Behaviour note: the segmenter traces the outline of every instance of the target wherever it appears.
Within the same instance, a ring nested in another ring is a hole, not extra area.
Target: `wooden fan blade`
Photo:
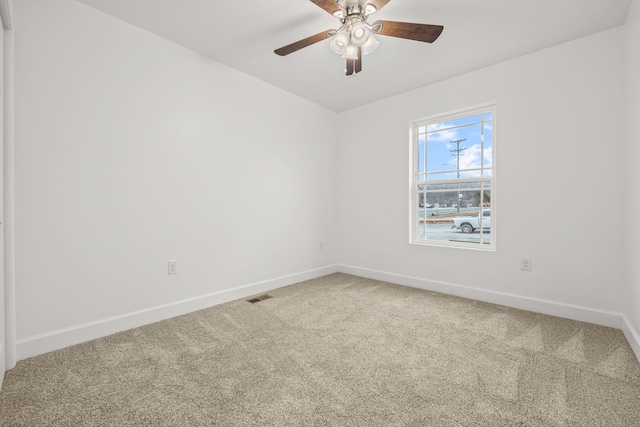
[[[354,69],[355,73],[360,73],[358,72],[362,71],[362,48],[360,47],[358,47],[357,58],[355,61]]]
[[[326,11],[330,14],[334,15],[335,12],[339,11],[343,11],[343,16],[347,16],[345,9],[340,6],[335,0],[310,0],[315,4]]]
[[[331,32],[335,32],[335,30],[327,30],[317,34],[298,41],[273,51],[280,56],[285,56],[296,51],[326,39],[330,37],[328,33]]]
[[[353,75],[353,74],[355,70],[355,60],[353,59],[346,59],[346,75],[348,76]]]
[[[384,7],[390,0],[370,0],[366,2],[365,7],[366,9],[366,4],[370,4],[376,7],[376,11],[378,11]]]
[[[380,23],[381,27],[377,34],[425,42],[432,43],[439,37],[443,30],[443,26],[438,25],[420,24],[391,21],[377,21],[372,25],[376,26]]]

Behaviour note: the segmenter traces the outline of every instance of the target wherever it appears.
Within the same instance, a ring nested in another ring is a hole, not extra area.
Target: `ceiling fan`
[[[330,45],[332,50],[346,59],[346,75],[351,75],[362,71],[362,56],[371,53],[380,44],[373,35],[381,35],[432,43],[438,38],[443,30],[443,26],[439,25],[420,24],[380,20],[372,24],[367,23],[368,17],[386,5],[391,0],[309,0],[313,3],[339,19],[341,24],[338,30],[327,30],[275,50],[276,55],[284,56],[326,39],[333,38]]]

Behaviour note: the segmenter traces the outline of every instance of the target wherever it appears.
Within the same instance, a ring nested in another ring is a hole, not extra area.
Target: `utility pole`
[[[468,148],[466,147],[460,148],[460,143],[466,141],[466,137],[465,139],[459,139],[454,141],[450,141],[452,144],[455,143],[457,148],[454,150],[450,150],[450,152],[455,153],[451,155],[457,157],[457,178],[460,179],[460,153]],[[461,196],[460,191],[460,183],[457,184],[458,189],[457,198],[457,212],[460,213]]]

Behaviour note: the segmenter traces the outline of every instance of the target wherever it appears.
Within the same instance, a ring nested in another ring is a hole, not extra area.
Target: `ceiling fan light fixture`
[[[351,39],[352,43],[356,46],[361,46],[365,44],[369,38],[370,34],[370,31],[362,20],[352,25],[351,30]]]
[[[375,50],[379,45],[379,41],[375,39],[375,37],[371,34],[370,34],[367,40],[362,46],[362,53],[363,55],[367,55]]]
[[[339,31],[334,37],[330,44],[330,46],[334,52],[340,55],[343,55],[349,43],[349,37],[348,33],[344,31]]]

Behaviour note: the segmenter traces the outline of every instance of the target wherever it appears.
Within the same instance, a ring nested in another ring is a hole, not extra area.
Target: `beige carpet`
[[[253,304],[240,300],[25,360],[7,373],[0,397],[0,426],[480,426],[640,426],[640,367],[621,331],[341,274],[335,274],[271,291],[272,298]]]

